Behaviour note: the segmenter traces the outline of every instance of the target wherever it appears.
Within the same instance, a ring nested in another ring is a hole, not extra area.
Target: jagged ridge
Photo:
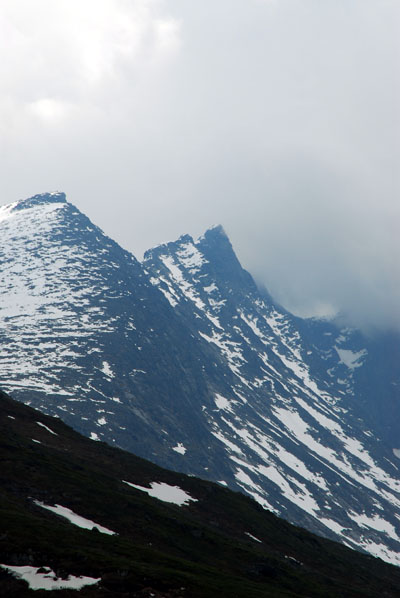
[[[0,306],[3,320],[0,382],[17,398],[60,417],[89,436],[120,446],[174,469],[220,481],[254,496],[262,505],[307,528],[398,563],[400,490],[397,463],[391,445],[380,442],[378,430],[365,414],[359,396],[358,379],[369,375],[374,348],[356,331],[338,329],[334,324],[300,320],[284,311],[259,290],[250,275],[243,270],[222,227],[215,227],[197,241],[188,236],[147,252],[143,265],[109,239],[71,204],[60,201],[26,201],[24,209],[3,208],[0,239],[6,282],[0,289]],[[388,370],[382,370],[388,387],[393,381]]]

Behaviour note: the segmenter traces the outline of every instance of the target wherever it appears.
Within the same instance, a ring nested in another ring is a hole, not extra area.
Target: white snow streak
[[[41,507],[69,520],[73,524],[81,528],[91,530],[95,528],[100,532],[109,535],[115,535],[115,532],[90,520],[78,515],[68,508],[62,506],[57,504],[53,506],[47,505],[39,501],[34,500],[34,504]]]

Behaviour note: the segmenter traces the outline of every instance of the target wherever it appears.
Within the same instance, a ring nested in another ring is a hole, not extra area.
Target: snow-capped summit
[[[16,208],[19,209],[28,209],[37,205],[42,205],[54,203],[66,203],[66,195],[64,192],[56,191],[50,192],[37,194],[27,199],[18,200]]]
[[[11,204],[0,207],[0,219],[2,214],[10,215],[17,211],[30,209],[36,206],[45,206],[51,204],[66,203],[66,197],[65,193],[56,191],[57,192],[44,193],[38,194],[26,199],[19,200]]]
[[[250,274],[243,269],[223,228],[217,225],[196,240],[188,235],[148,251],[142,264],[116,244],[60,194],[44,194],[2,208],[0,212],[0,254],[1,258],[0,303],[1,336],[0,385],[16,398],[59,417],[93,439],[118,445],[167,467],[215,480],[250,494],[264,506],[300,525],[400,564],[400,491],[398,445],[393,439],[397,423],[393,416],[390,428],[384,416],[375,417],[372,409],[398,404],[398,366],[378,357],[399,347],[398,339],[369,341],[356,331],[337,327],[334,322],[304,320],[287,313],[256,285]],[[378,388],[384,389],[381,402],[372,399]]]
[[[165,407],[183,395],[182,387],[192,388],[181,372],[183,367],[189,370],[188,357],[196,352],[189,332],[180,329],[177,318],[160,292],[152,286],[138,261],[109,238],[73,205],[64,201],[64,195],[43,195],[21,202],[4,207],[2,212],[8,216],[1,223],[0,256],[2,265],[0,289],[0,306],[2,355],[0,361],[1,384],[15,397],[49,413],[59,416],[88,435],[133,449],[139,442],[143,453],[153,457],[163,450],[165,439],[159,436],[158,425],[162,425]],[[160,396],[164,404],[157,421],[145,414],[149,403]],[[174,358],[171,344],[184,350],[184,359]],[[173,465],[178,454],[171,449],[177,444],[171,440],[170,456]],[[146,432],[137,428],[137,419],[145,425]]]

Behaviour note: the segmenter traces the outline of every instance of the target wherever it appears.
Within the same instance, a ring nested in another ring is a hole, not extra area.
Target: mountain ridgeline
[[[312,531],[400,565],[400,493],[398,436],[400,428],[400,338],[395,333],[367,339],[361,332],[325,320],[295,318],[273,301],[241,266],[222,227],[211,228],[197,241],[186,234],[176,241],[149,250],[141,263],[110,239],[60,193],[40,195],[0,208],[0,249],[2,268],[0,304],[2,355],[0,362],[0,386],[15,398],[47,414],[57,416],[86,436],[127,450],[167,468],[206,478],[246,493],[272,512]]]

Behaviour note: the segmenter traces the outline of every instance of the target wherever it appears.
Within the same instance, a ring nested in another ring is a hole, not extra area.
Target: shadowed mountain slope
[[[0,517],[0,595],[18,598],[48,596],[45,591],[29,589],[26,581],[15,576],[24,567],[30,570],[31,583],[43,584],[43,576],[55,584],[82,583],[80,592],[60,588],[58,596],[115,596],[181,598],[226,597],[323,598],[374,598],[379,596],[396,597],[400,588],[400,570],[377,559],[357,552],[296,527],[266,511],[250,498],[213,483],[165,470],[133,455],[81,436],[63,423],[19,403],[0,392],[1,468]],[[144,490],[158,487],[164,491],[163,500],[148,495]],[[176,493],[166,502],[165,490],[172,487]]]

